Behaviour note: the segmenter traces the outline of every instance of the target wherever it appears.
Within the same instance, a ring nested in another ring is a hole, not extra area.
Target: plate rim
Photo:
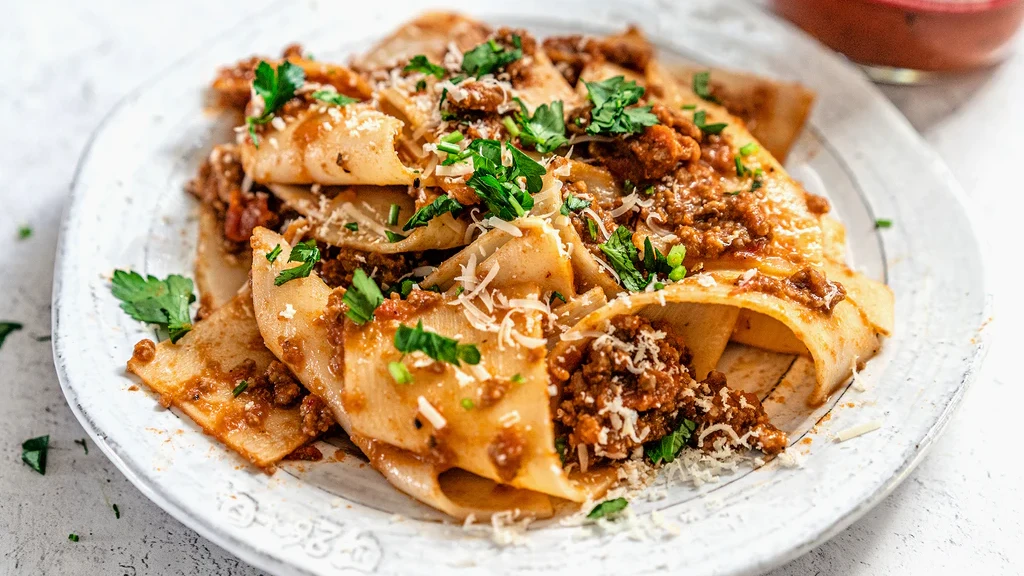
[[[64,396],[76,418],[93,441],[127,479],[150,500],[177,520],[210,541],[254,567],[274,573],[317,574],[286,561],[220,529],[219,525],[201,516],[191,514],[171,498],[157,489],[152,480],[135,471],[108,440],[107,436],[84,411],[74,388],[64,352],[71,339],[60,332],[63,307],[59,297],[65,282],[64,276],[71,228],[76,210],[82,206],[81,174],[92,159],[96,143],[125,108],[144,94],[151,80],[179,67],[209,49],[205,42],[176,59],[120,98],[94,128],[77,162],[61,217],[53,274],[51,326],[54,337],[51,344],[56,372]],[[969,388],[977,378],[991,345],[991,330],[980,329],[971,347],[971,355],[963,361],[954,393],[912,451],[873,492],[822,530],[758,562],[753,562],[733,574],[756,574],[781,565],[807,553],[845,529],[888,496],[920,463],[946,428]],[[872,85],[869,89],[903,122],[899,128],[916,141],[919,152],[928,156],[933,167],[939,171],[966,222],[965,231],[976,240],[979,250],[976,256],[981,273],[978,282],[984,297],[979,316],[991,319],[994,302],[986,238],[977,209],[943,160],[878,88]],[[746,3],[758,11],[760,18],[768,18],[790,29],[790,33],[805,34],[758,4]],[[275,2],[254,13],[256,17],[279,10],[283,3]]]

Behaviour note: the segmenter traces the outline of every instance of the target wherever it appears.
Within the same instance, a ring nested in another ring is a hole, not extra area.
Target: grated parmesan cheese
[[[837,434],[836,439],[839,442],[844,442],[876,430],[880,429],[883,423],[882,419],[876,419],[871,421],[862,423],[843,430]]]
[[[296,310],[291,303],[287,303],[284,309],[279,312],[279,316],[284,319],[289,320],[293,319],[296,313]]]
[[[445,418],[441,414],[424,396],[419,396],[417,400],[419,411],[430,423],[434,428],[439,430],[445,427],[447,423]]]

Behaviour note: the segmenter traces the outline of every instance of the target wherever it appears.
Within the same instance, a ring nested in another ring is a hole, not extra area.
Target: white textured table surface
[[[0,354],[0,554],[0,574],[216,574],[237,576],[259,574],[180,524],[143,497],[94,446],[87,455],[74,441],[85,436],[63,399],[52,364],[49,341],[51,272],[59,220],[78,158],[93,130],[119,98],[226,28],[245,25],[246,17],[267,7],[268,0],[159,3],[67,0],[45,3],[7,2],[0,51],[6,70],[0,102],[0,196],[7,207],[0,216],[0,320],[23,322],[25,329],[9,337]],[[999,68],[928,87],[885,90],[946,160],[985,221],[994,263],[1008,263],[994,272],[997,321],[988,327],[991,345],[988,361],[950,426],[918,469],[886,500],[857,523],[815,551],[773,572],[772,576],[834,574],[1020,574],[1024,568],[1024,501],[1019,494],[1021,465],[1014,458],[1020,436],[1017,415],[1024,402],[1011,327],[1024,321],[1024,308],[1016,301],[1018,219],[1015,211],[1024,207],[1020,168],[1024,134],[1024,37],[1016,56]],[[52,437],[47,474],[41,476],[20,463],[21,441],[44,434]],[[25,223],[35,230],[29,240],[17,241],[17,228]],[[82,537],[76,544],[67,539],[71,531]],[[111,505],[118,504],[122,517],[116,519]]]

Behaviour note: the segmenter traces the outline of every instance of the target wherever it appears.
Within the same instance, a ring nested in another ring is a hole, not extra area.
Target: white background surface
[[[0,574],[224,574],[235,576],[258,574],[169,517],[135,490],[93,445],[88,455],[73,441],[85,436],[64,402],[54,373],[49,343],[35,340],[50,333],[50,287],[57,228],[76,162],[92,131],[119,98],[228,27],[245,26],[246,17],[269,5],[267,0],[204,2],[185,0],[157,5],[113,1],[6,3],[0,51],[6,69],[0,99],[0,190],[5,207],[0,218],[0,320],[22,321],[26,329],[9,337],[0,354]],[[994,272],[997,321],[990,325],[990,357],[951,425],[922,464],[884,503],[830,542],[771,575],[864,574],[1017,574],[1024,570],[1024,499],[1019,494],[1019,465],[1014,464],[1020,432],[1017,413],[1024,402],[1015,360],[1020,356],[1010,329],[1024,320],[1024,309],[1014,301],[1020,223],[1014,211],[1024,207],[1020,154],[1024,146],[1024,40],[1020,38],[1017,55],[996,70],[956,78],[931,87],[885,90],[945,159],[986,221],[994,263],[1009,263]],[[20,464],[21,441],[44,434],[52,436],[46,477]],[[30,224],[36,232],[29,240],[16,241],[18,226]],[[71,531],[82,536],[78,544],[66,540]],[[122,516],[116,519],[110,505],[117,503]],[[956,274],[957,270],[935,270],[935,274]]]

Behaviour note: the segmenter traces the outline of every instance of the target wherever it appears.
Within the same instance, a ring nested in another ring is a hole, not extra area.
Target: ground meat
[[[196,177],[186,185],[186,190],[202,202],[212,207],[224,224],[224,238],[235,244],[248,242],[256,226],[273,227],[279,223],[280,218],[276,210],[272,209],[268,193],[255,189],[243,191],[242,186],[244,174],[238,149],[236,145],[219,145],[214,148],[200,167]]]
[[[318,265],[320,277],[331,287],[341,286],[346,287],[351,284],[353,275],[356,269],[363,269],[368,275],[375,269],[374,279],[383,290],[398,282],[400,278],[409,274],[414,269],[426,263],[422,253],[383,254],[348,248],[326,247],[322,251],[323,257]]]
[[[449,110],[458,114],[463,115],[468,112],[496,113],[499,107],[510,100],[510,96],[503,87],[495,83],[476,81],[466,81],[456,86],[460,97],[457,100],[451,92],[444,101]]]
[[[692,382],[690,369],[691,355],[681,339],[644,318],[637,316],[621,316],[611,320],[612,338],[594,339],[582,354],[581,363],[562,388],[555,419],[569,429],[568,444],[572,455],[581,444],[593,450],[594,455],[617,459],[625,458],[644,442],[660,438],[675,429],[677,408],[687,399]]]
[[[795,301],[811,309],[830,314],[838,303],[845,299],[846,295],[845,287],[841,283],[829,281],[823,272],[810,268],[804,268],[784,279],[776,278],[757,272],[751,276],[741,275],[735,280],[739,291],[756,291]]]
[[[327,431],[335,422],[333,415],[324,400],[315,394],[310,394],[303,398],[299,408],[302,424],[302,430],[304,434],[311,437],[315,437]]]
[[[488,455],[497,470],[499,476],[503,481],[508,482],[515,478],[521,466],[526,443],[522,436],[516,428],[504,428],[499,432],[488,446]]]
[[[249,381],[244,394],[256,397],[269,402],[278,407],[288,407],[293,405],[305,392],[286,365],[276,360],[272,361],[262,373],[255,375],[255,363],[249,360],[233,369],[231,373],[231,378],[238,381],[243,380]]]
[[[673,171],[680,162],[697,160],[700,156],[700,147],[696,140],[682,135],[663,125],[648,126],[640,135],[610,142],[594,142],[590,144],[590,153],[622,182],[628,181],[638,184],[659,180]]]
[[[464,206],[479,204],[480,198],[474,190],[466,184],[465,177],[446,177],[439,179],[438,183],[440,188],[457,201]]]
[[[323,459],[323,453],[315,446],[311,444],[300,447],[284,457],[284,460],[315,461],[319,461]]]
[[[489,407],[498,403],[507,393],[511,386],[510,381],[491,378],[483,386],[480,401],[481,407]]]
[[[551,368],[551,376],[557,382],[563,382],[554,418],[565,432],[570,459],[584,445],[590,458],[624,459],[644,444],[657,440],[678,429],[684,417],[699,426],[690,443],[696,446],[700,431],[717,424],[729,425],[736,434],[736,438],[723,431],[708,432],[700,446],[708,451],[720,448],[723,441],[731,446],[751,446],[771,455],[783,450],[787,443],[786,435],[773,427],[756,396],[727,388],[724,375],[714,372],[699,383],[692,378],[692,359],[684,342],[667,327],[639,316],[620,316],[611,321],[608,331],[612,338],[595,338],[583,348],[565,356]]]
[[[144,339],[135,344],[133,351],[132,359],[143,364],[147,364],[155,358],[156,352],[156,345],[152,340]]]
[[[830,211],[830,203],[826,197],[807,192],[805,192],[805,199],[808,209],[812,214],[819,215],[824,214]]]
[[[530,84],[533,78],[534,59],[537,49],[537,41],[530,33],[522,29],[512,29],[503,27],[499,29],[496,35],[496,41],[508,47],[514,47],[513,36],[517,34],[520,38],[520,43],[523,57],[509,64],[506,69],[513,87],[519,88]]]
[[[398,293],[394,293],[381,304],[375,312],[375,318],[383,321],[392,320],[403,321],[411,317],[421,315],[430,309],[441,304],[443,300],[441,294],[432,291],[422,290],[412,290],[405,300],[401,299]]]
[[[333,374],[340,376],[344,374],[344,331],[345,319],[348,308],[343,299],[346,288],[334,288],[328,299],[324,314],[327,329],[328,339],[333,348],[332,358],[329,368]]]
[[[631,26],[624,33],[604,38],[595,38],[576,35],[546,38],[543,44],[545,53],[570,84],[576,85],[582,70],[587,64],[597,61],[607,61],[637,72],[644,72],[653,56],[653,48],[642,34],[636,27]]]
[[[749,445],[769,455],[779,453],[785,449],[788,443],[787,435],[772,425],[759,400],[754,394],[739,391],[728,388],[725,374],[712,370],[696,389],[698,400],[684,404],[680,411],[683,417],[700,424],[696,432],[694,441],[698,447],[711,452],[721,445],[736,445],[735,438],[725,430],[717,430],[707,434],[701,439],[701,431],[717,424],[723,424],[729,426],[741,440],[746,436]]]

